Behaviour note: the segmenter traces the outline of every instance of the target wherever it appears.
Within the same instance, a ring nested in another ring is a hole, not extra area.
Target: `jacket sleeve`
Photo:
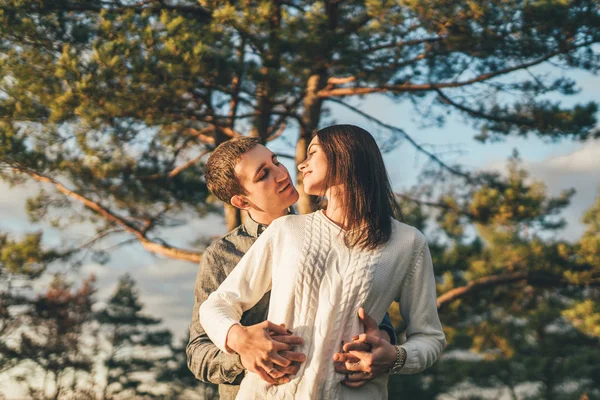
[[[188,367],[196,378],[204,382],[216,384],[240,384],[244,374],[244,368],[237,354],[227,354],[223,352],[211,341],[199,320],[199,309],[211,293],[216,290],[226,277],[224,270],[217,260],[218,256],[215,247],[211,246],[206,250],[200,263],[194,290],[194,304],[191,324],[189,328],[190,337],[186,348],[187,362]]]
[[[396,333],[395,329],[392,324],[391,321],[389,314],[388,315],[387,311],[382,321],[379,326],[380,331],[381,330],[385,330],[388,334],[390,338],[390,342],[392,345],[396,345],[397,341]]]

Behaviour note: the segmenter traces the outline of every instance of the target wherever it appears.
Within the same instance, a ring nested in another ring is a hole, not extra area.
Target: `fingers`
[[[302,363],[295,362],[291,363],[288,367],[276,366],[275,367],[276,370],[284,375],[293,375],[297,374],[300,368],[301,364]],[[271,373],[271,376],[273,376],[273,373]]]
[[[344,362],[344,366],[348,372],[359,372],[363,370],[363,368],[361,360],[357,361],[348,361]]]
[[[344,347],[344,351],[356,351],[367,352],[371,351],[372,347],[372,346],[367,343],[361,342],[348,342]]]
[[[276,384],[278,382],[273,378],[266,372],[264,368],[258,366],[254,372],[262,378],[260,379],[262,379],[268,383],[272,384]]]
[[[338,362],[334,363],[334,367],[336,372],[341,374],[345,374],[354,373],[362,371],[362,365],[360,364],[360,360],[354,359],[344,362]],[[348,366],[352,366],[349,370]]]
[[[353,342],[364,343],[366,343],[372,346],[378,346],[381,344],[381,340],[378,336],[365,334],[360,334],[362,335],[355,336],[352,338]],[[345,349],[351,342],[345,344],[343,350],[345,351],[349,351]]]
[[[268,372],[268,375],[277,380],[278,380],[287,374],[286,372],[281,370],[281,368],[285,368],[275,365],[274,366],[270,372]]]
[[[273,354],[270,359],[272,362],[274,364],[285,367],[289,366],[291,363],[291,361],[283,357],[277,353],[275,354]]]
[[[279,354],[283,357],[293,362],[297,362],[301,363],[305,361],[306,357],[304,353],[297,352],[291,351],[281,351]]]
[[[364,325],[365,332],[378,332],[379,330],[378,322],[367,314],[363,307],[359,308],[358,313],[359,318]]]
[[[273,323],[269,321],[265,321],[261,324],[264,324],[264,328],[268,330],[276,333],[276,334],[284,336],[285,335],[292,334],[292,332],[287,329],[286,329],[284,324],[278,325]]]
[[[333,357],[334,362],[339,363],[343,363],[347,361],[355,362],[361,360],[349,353],[344,353],[338,352],[340,353],[335,353]]]
[[[303,338],[299,337],[300,336],[288,335],[273,335],[275,336],[271,336],[271,339],[278,342],[287,344],[292,345],[299,345],[304,343]]]

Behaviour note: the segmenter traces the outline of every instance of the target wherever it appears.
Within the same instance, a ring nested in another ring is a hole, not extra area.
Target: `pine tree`
[[[153,383],[160,369],[160,365],[170,358],[170,348],[172,340],[172,333],[164,329],[156,329],[161,320],[151,317],[143,313],[143,306],[140,302],[134,281],[128,274],[120,279],[115,291],[109,300],[105,308],[98,312],[96,317],[101,326],[101,331],[107,343],[107,350],[108,354],[104,362],[106,370],[106,384],[103,390],[102,398],[160,397],[165,388],[157,388]]]
[[[437,200],[424,201],[406,197],[404,201],[413,207],[426,207],[419,213],[437,215],[436,222],[443,232],[437,231],[438,240],[431,245],[438,283],[438,307],[448,342],[446,354],[435,367],[415,379],[395,378],[390,393],[417,393],[419,398],[433,398],[442,393],[454,393],[477,398],[485,388],[497,390],[498,396],[503,392],[517,399],[516,390],[519,385],[534,386],[531,399],[563,399],[598,396],[600,368],[593,360],[599,357],[598,314],[597,306],[600,293],[600,265],[597,261],[597,225],[598,203],[583,217],[589,228],[581,239],[572,241],[558,240],[551,234],[564,226],[565,221],[557,215],[567,205],[574,191],[567,190],[557,197],[549,197],[543,184],[532,180],[522,168],[518,157],[509,161],[507,177],[493,176],[494,184],[473,190],[458,186],[453,191],[439,194]],[[399,331],[404,325],[399,321]]]
[[[92,355],[86,352],[83,337],[85,325],[91,321],[94,289],[94,277],[87,279],[79,290],[73,290],[63,277],[55,276],[47,291],[39,296],[33,301],[33,305],[20,320],[26,323],[21,327],[18,341],[11,354],[12,358],[18,361],[21,366],[33,364],[34,368],[26,368],[26,372],[21,373],[20,379],[26,383],[33,397],[57,399],[67,396],[80,396],[87,392],[88,377],[93,365]],[[38,390],[34,377],[41,372],[44,377],[44,386]],[[51,387],[45,386],[51,381]]]

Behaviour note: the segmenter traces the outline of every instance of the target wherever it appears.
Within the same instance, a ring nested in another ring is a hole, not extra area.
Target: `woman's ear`
[[[231,199],[230,201],[231,205],[232,205],[237,208],[242,210],[246,210],[248,209],[250,204],[249,203],[245,198],[244,196],[240,195],[234,195]]]

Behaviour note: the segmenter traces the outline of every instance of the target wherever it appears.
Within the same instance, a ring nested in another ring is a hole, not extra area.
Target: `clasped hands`
[[[263,380],[271,384],[281,384],[289,382],[292,376],[297,373],[301,365],[306,359],[306,355],[300,352],[293,351],[295,345],[303,344],[303,339],[286,328],[284,324],[278,325],[266,320],[258,324],[246,327],[239,325],[232,326],[228,333],[226,343],[227,347],[239,354],[244,368],[259,375]],[[364,325],[364,333],[354,337],[351,342],[344,343],[340,352],[334,354],[333,358],[336,372],[347,375],[342,383],[350,387],[358,387],[363,385],[374,377],[392,367],[395,361],[396,353],[394,346],[389,343],[389,337],[384,331],[380,331],[377,322],[365,313],[364,309],[360,308],[358,312],[358,317]]]

